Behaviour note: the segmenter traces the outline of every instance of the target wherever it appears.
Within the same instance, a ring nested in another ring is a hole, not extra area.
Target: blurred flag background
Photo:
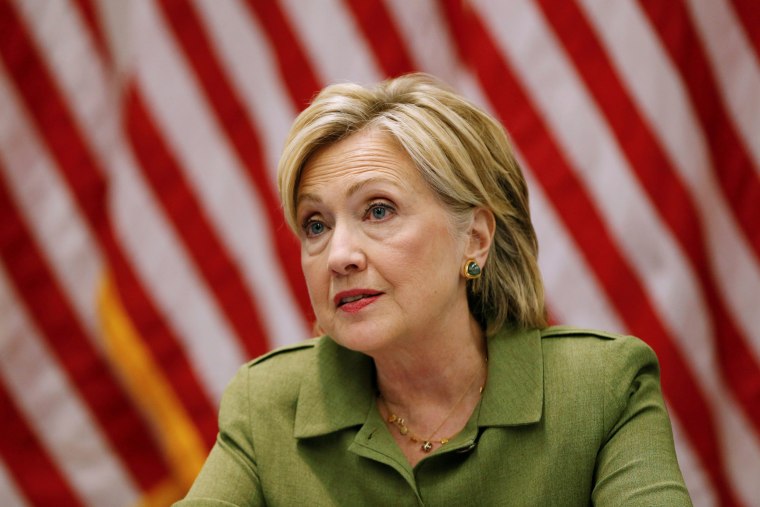
[[[673,420],[680,462],[696,506],[758,505],[760,501],[760,6],[755,0],[506,0],[216,0],[0,0],[0,503],[4,506],[164,506],[185,493],[215,438],[217,401],[239,364],[274,347],[304,339],[310,335],[311,313],[300,270],[298,246],[284,224],[274,184],[276,163],[290,122],[321,86],[342,80],[369,83],[418,69],[435,74],[498,117],[509,131],[528,177],[552,321],[636,334],[652,345],[661,359],[663,387]]]

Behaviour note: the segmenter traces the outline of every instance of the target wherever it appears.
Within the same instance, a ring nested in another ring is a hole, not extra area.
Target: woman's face
[[[451,329],[452,323],[468,321],[465,281],[459,274],[465,253],[466,233],[456,233],[446,209],[426,183],[407,154],[386,135],[377,131],[367,129],[316,152],[304,167],[297,196],[297,217],[302,247],[302,265],[317,320],[322,330],[343,346],[367,353],[378,352],[389,346],[410,345]]]

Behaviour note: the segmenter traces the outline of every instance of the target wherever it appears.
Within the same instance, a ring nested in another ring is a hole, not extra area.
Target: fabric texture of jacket
[[[660,390],[658,362],[652,350],[637,338],[566,327],[553,327],[542,330],[505,330],[488,339],[488,381],[480,403],[462,432],[411,468],[377,409],[373,362],[368,356],[345,349],[325,336],[275,351],[243,366],[225,391],[220,410],[218,440],[188,495],[177,507],[220,506],[376,506],[484,506],[691,505],[676,459],[670,423]]]

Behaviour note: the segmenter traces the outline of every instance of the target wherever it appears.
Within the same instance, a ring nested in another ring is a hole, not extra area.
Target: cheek
[[[316,302],[315,297],[318,294],[327,289],[327,283],[325,279],[327,270],[323,268],[317,257],[307,255],[302,252],[301,265],[302,269],[309,293],[312,298],[312,306]]]
[[[444,225],[428,225],[396,238],[391,249],[386,249],[383,262],[384,266],[398,277],[411,281],[413,285],[422,283],[426,285],[434,279],[448,279],[452,273],[458,274],[458,260],[461,255],[462,246],[451,237],[449,229]]]

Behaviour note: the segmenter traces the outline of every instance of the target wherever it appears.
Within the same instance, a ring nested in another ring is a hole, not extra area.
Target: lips
[[[367,289],[351,289],[353,290],[344,291],[337,293],[334,297],[334,304],[340,309],[352,313],[357,311],[365,307],[375,301],[383,293],[378,291]]]

